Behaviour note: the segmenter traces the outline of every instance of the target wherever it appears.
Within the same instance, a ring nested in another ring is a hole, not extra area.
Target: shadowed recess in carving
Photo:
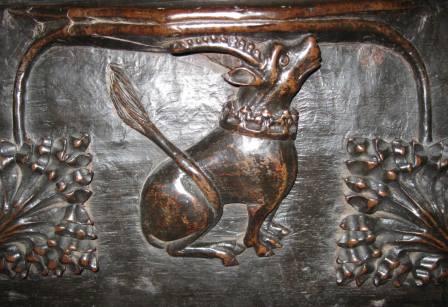
[[[88,187],[93,178],[93,172],[90,165],[92,157],[86,150],[90,142],[89,135],[84,134],[76,136],[57,138],[46,137],[35,143],[28,140],[21,146],[0,139],[0,272],[12,277],[35,278],[52,274],[60,276],[67,270],[79,275],[85,269],[96,272],[98,268],[94,241],[97,237],[93,223],[86,209],[85,204],[92,194]]]
[[[410,282],[419,285],[444,282],[448,276],[448,203],[447,199],[448,177],[448,146],[444,141],[425,146],[413,141],[408,143],[399,139],[387,142],[379,138],[370,139],[354,138],[348,140],[347,147],[350,158],[346,163],[351,175],[344,180],[350,191],[346,196],[346,201],[360,213],[345,217],[340,225],[344,232],[338,241],[337,268],[337,284],[344,284],[354,280],[359,287],[368,279],[372,277],[375,287],[391,281],[397,287]]]

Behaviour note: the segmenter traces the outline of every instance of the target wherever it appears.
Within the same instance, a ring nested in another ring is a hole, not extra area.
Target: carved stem
[[[442,235],[444,239],[448,241],[448,233],[443,229],[440,226],[431,214],[421,206],[419,205],[418,200],[412,197],[412,196],[407,190],[407,189],[402,186],[401,185],[401,189],[410,200],[411,202],[422,215],[423,216],[420,216],[426,225],[431,228],[436,230]]]
[[[428,240],[426,241],[420,242],[429,245],[437,249],[438,250],[442,250],[448,252],[448,245],[444,242],[427,233],[412,232],[402,231],[397,231],[395,232],[407,235],[414,235],[422,238]],[[414,242],[404,240],[397,240],[393,242],[408,243],[416,243]]]
[[[13,129],[15,142],[19,145],[23,145],[26,138],[25,124],[24,122],[26,87],[27,80],[33,63],[40,54],[60,39],[67,36],[66,28],[62,28],[34,42],[23,56],[21,59],[16,75],[14,87],[13,106]]]
[[[220,18],[216,17],[204,22],[204,17],[197,14],[192,14],[188,21],[178,20],[174,21],[163,14],[157,15],[154,11],[148,10],[140,13],[138,23],[129,16],[125,16],[118,21],[111,18],[106,19],[111,12],[103,9],[80,9],[74,8],[67,11],[70,21],[70,25],[35,42],[26,53],[22,60],[17,73],[14,92],[14,137],[20,145],[25,137],[25,129],[23,120],[25,87],[26,79],[34,59],[47,47],[59,39],[69,36],[73,38],[84,39],[90,42],[96,37],[105,40],[108,36],[121,37],[129,35],[136,37],[184,35],[248,33],[273,32],[297,32],[316,33],[320,42],[374,42],[395,50],[405,58],[411,66],[417,85],[417,91],[419,114],[419,122],[418,137],[419,141],[427,143],[432,141],[432,113],[429,80],[425,66],[418,52],[412,44],[398,32],[389,26],[376,21],[364,20],[349,18],[325,19],[289,19],[288,14],[282,17],[274,13],[276,9],[271,9],[271,15],[260,10],[258,19],[251,19],[235,18],[235,14],[231,14],[227,11],[216,11],[214,16],[225,16]],[[116,13],[115,17],[133,13],[132,9]],[[258,10],[252,9],[250,13],[255,14]],[[99,17],[102,12],[107,15]],[[129,49],[136,48],[131,44]]]

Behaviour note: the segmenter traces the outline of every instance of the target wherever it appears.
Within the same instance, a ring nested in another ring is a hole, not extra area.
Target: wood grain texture
[[[91,187],[94,193],[89,202],[89,212],[96,222],[100,272],[65,278],[50,278],[38,282],[6,279],[0,281],[0,302],[5,305],[99,305],[260,306],[394,306],[443,305],[447,303],[444,288],[435,286],[416,288],[405,284],[399,289],[388,286],[377,289],[369,283],[358,289],[353,286],[337,287],[335,277],[336,241],[340,234],[338,227],[341,217],[351,213],[345,203],[342,177],[346,174],[344,163],[346,157],[344,140],[354,135],[409,139],[416,138],[418,113],[415,83],[409,68],[400,57],[375,44],[322,44],[322,68],[309,79],[293,102],[300,114],[298,134],[296,142],[299,170],[295,186],[278,210],[278,219],[292,231],[274,258],[259,258],[251,251],[241,255],[239,267],[225,268],[217,261],[173,258],[147,244],[141,232],[138,194],[148,172],[165,158],[164,154],[147,140],[123,124],[116,114],[110,102],[105,80],[107,63],[118,62],[125,66],[135,84],[141,89],[142,101],[153,119],[172,141],[181,148],[188,148],[214,128],[222,105],[235,94],[234,89],[223,81],[221,75],[227,70],[200,55],[181,57],[151,53],[129,52],[87,47],[54,47],[38,60],[30,76],[27,98],[27,127],[32,137],[79,131],[87,132],[93,137],[90,149],[94,156],[95,180]],[[373,17],[389,23],[411,41],[421,54],[430,75],[434,113],[434,141],[447,137],[447,121],[448,67],[445,55],[447,50],[448,12],[445,4],[431,1],[429,9],[407,13],[384,13]],[[3,11],[0,17],[0,84],[0,137],[12,140],[12,95],[15,72],[20,58],[33,38],[43,29],[29,20],[18,19]],[[212,238],[221,238],[226,235],[227,224],[243,231],[247,222],[245,211],[235,204],[227,209]]]

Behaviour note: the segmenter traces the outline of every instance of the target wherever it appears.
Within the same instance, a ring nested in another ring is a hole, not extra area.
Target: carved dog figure
[[[223,109],[219,126],[200,141],[184,152],[171,143],[154,125],[136,95],[132,85],[119,67],[111,64],[110,85],[111,97],[118,114],[126,124],[148,137],[171,158],[148,177],[144,185],[141,197],[141,222],[144,235],[153,246],[166,249],[171,256],[218,258],[227,266],[238,264],[236,257],[244,248],[232,242],[202,243],[195,242],[217,224],[223,214],[223,205],[231,203],[247,204],[249,220],[244,240],[245,247],[253,247],[259,256],[273,256],[272,249],[280,246],[279,241],[287,232],[286,228],[272,222],[272,216],[295,182],[297,171],[297,158],[294,142],[297,130],[298,113],[290,107],[291,101],[298,92],[306,78],[320,66],[320,51],[314,36],[307,35],[293,40],[269,41],[257,44],[234,36],[206,36],[182,39],[170,45],[170,51],[174,54],[183,54],[197,52],[214,52],[230,54],[242,60],[242,65],[229,71],[224,79],[239,88],[236,100],[226,103]],[[267,218],[269,223],[268,231],[262,230],[262,225]]]

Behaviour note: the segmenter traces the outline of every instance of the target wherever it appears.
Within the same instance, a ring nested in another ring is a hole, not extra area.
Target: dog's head
[[[213,52],[230,54],[242,60],[240,65],[230,70],[224,77],[227,82],[239,88],[237,103],[239,107],[249,106],[254,110],[268,109],[274,112],[288,109],[292,99],[297,93],[308,76],[320,66],[320,50],[313,35],[305,35],[295,39],[278,41],[272,40],[256,43],[246,39],[233,36],[207,36],[183,39],[172,44],[170,50],[174,54],[181,54],[197,52]]]

